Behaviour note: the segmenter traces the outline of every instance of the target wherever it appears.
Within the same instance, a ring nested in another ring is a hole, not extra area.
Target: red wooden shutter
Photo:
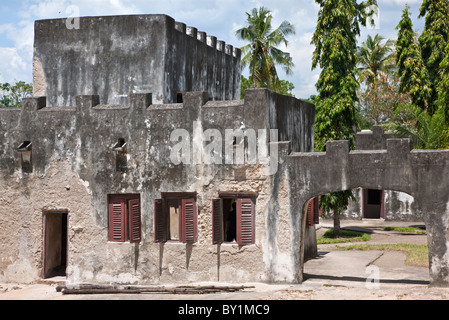
[[[129,239],[131,243],[140,242],[141,240],[141,217],[140,200],[138,199],[131,199],[133,200],[129,200],[129,206],[128,204],[129,214]]]
[[[247,245],[255,243],[255,204],[253,199],[247,198],[237,199],[237,243],[240,245]]]
[[[155,242],[157,243],[166,242],[167,240],[167,222],[166,215],[164,211],[163,199],[156,199],[154,202],[154,226]]]
[[[185,243],[193,243],[197,242],[197,213],[195,201],[194,199],[182,199],[182,220],[183,230],[181,239]]]
[[[314,204],[313,200],[309,202],[307,212],[307,226],[313,226],[314,216]]]
[[[124,198],[116,197],[111,197],[109,201],[109,241],[124,242],[126,239],[126,204]]]
[[[224,236],[223,229],[223,222],[222,203],[222,199],[213,199],[212,202],[212,222],[213,240],[213,244],[221,244],[223,241]]]
[[[314,217],[314,224],[319,224],[319,198],[317,197],[313,199],[314,207],[313,213]]]

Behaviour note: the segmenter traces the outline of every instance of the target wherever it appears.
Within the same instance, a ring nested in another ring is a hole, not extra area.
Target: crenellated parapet
[[[297,151],[311,150],[313,139],[314,106],[306,102],[265,89],[247,90],[244,100],[213,101],[205,91],[182,93],[182,103],[156,104],[152,93],[129,93],[130,102],[121,104],[103,104],[99,95],[76,95],[74,105],[65,107],[56,107],[49,105],[47,96],[23,99],[23,107],[19,109],[0,108],[0,170],[17,170],[17,147],[26,141],[33,142],[35,157],[34,166],[37,171],[44,172],[51,158],[69,156],[74,163],[79,161],[74,150],[80,149],[80,145],[90,148],[94,145],[96,150],[104,152],[111,150],[110,145],[121,139],[127,142],[131,154],[133,150],[156,150],[159,155],[157,158],[160,163],[167,162],[167,151],[172,144],[170,138],[174,130],[180,129],[187,131],[192,138],[198,128],[203,131],[210,129],[217,131],[224,137],[227,129],[254,132],[259,139],[259,130],[266,130],[265,140],[291,141],[292,150]],[[287,120],[292,117],[302,120],[290,127]],[[300,130],[304,133],[300,138],[296,137],[295,130]],[[271,138],[270,129],[275,129],[278,135]]]
[[[209,46],[234,58],[241,59],[241,50],[238,48],[234,48],[232,45],[228,44],[221,40],[217,40],[217,37],[211,35],[207,35],[206,32],[198,31],[198,29],[194,27],[188,26],[181,22],[175,21],[175,29],[183,34],[185,34],[190,37],[197,40],[202,43],[206,43]]]
[[[101,104],[125,104],[130,102],[130,92],[137,93],[153,92],[154,103],[177,103],[182,92],[203,91],[208,92],[212,100],[237,100],[240,96],[241,54],[240,50],[212,36],[179,22],[166,15],[131,15],[127,16],[80,17],[79,29],[66,27],[66,19],[38,20],[35,24],[34,65],[33,72],[35,96],[46,96],[48,106],[69,107],[75,105],[75,96],[94,94],[99,96]]]
[[[449,187],[449,150],[414,150],[410,139],[385,139],[385,148],[376,150],[350,150],[350,141],[331,141],[326,144],[326,152],[293,153],[286,159],[290,177],[295,177],[291,181],[290,187],[295,197],[292,198],[292,211],[299,213],[296,217],[299,226],[305,219],[307,206],[310,200],[318,196],[334,192],[360,188],[405,192],[413,197],[416,205],[423,214],[429,238],[430,273],[431,285],[440,286],[449,286],[448,269],[448,251],[449,222],[447,215],[449,204],[449,196],[447,191]],[[302,276],[298,271],[298,279]],[[299,254],[296,259],[301,260]]]

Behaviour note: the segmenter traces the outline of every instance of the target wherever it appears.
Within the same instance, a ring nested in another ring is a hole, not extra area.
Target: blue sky
[[[177,20],[224,41],[229,44],[239,47],[245,44],[237,40],[234,34],[237,29],[245,25],[246,13],[255,7],[264,6],[273,11],[273,26],[277,27],[283,20],[287,20],[295,26],[296,34],[289,37],[289,45],[285,50],[291,53],[295,64],[294,74],[288,77],[279,69],[280,77],[295,84],[294,94],[301,99],[316,93],[315,85],[320,70],[311,71],[311,59],[314,48],[310,43],[315,28],[319,6],[312,0],[209,0],[192,0],[188,1],[174,0],[60,0],[0,0],[0,83],[20,81],[32,82],[32,72],[34,29],[34,21],[39,19],[62,18],[72,15],[72,5],[79,9],[80,16],[116,15],[125,14],[166,14]],[[419,8],[423,0],[378,0],[379,10],[375,28],[363,28],[360,40],[365,40],[368,34],[374,35],[378,33],[387,38],[395,39],[397,34],[396,28],[406,3],[410,4],[415,31],[420,33],[424,27],[424,18],[418,19]]]

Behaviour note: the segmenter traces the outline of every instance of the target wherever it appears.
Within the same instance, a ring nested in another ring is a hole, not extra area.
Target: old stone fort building
[[[416,152],[402,140],[387,140],[381,150],[350,152],[343,141],[330,143],[326,153],[313,153],[315,108],[312,104],[263,89],[248,90],[240,101],[240,50],[192,27],[188,27],[165,15],[81,17],[79,29],[67,29],[65,19],[35,21],[34,98],[24,99],[22,109],[0,109],[0,281],[24,283],[59,275],[67,276],[67,283],[113,283],[148,284],[170,282],[219,281],[230,282],[264,281],[301,283],[303,262],[316,254],[315,223],[319,220],[315,198],[324,193],[351,188],[374,190],[390,189],[412,195],[429,231],[430,272],[434,285],[449,284],[447,235],[449,199],[435,190],[432,205],[420,198],[418,189],[430,184],[430,178],[441,187],[447,183],[437,177],[448,175],[448,152]],[[226,158],[229,150],[244,157],[242,163]],[[184,141],[188,146],[173,150]],[[204,161],[213,157],[224,161]],[[172,161],[176,158],[198,161]],[[398,159],[405,163],[399,168]]]

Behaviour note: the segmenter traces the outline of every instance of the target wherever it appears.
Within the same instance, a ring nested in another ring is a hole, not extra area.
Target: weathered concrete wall
[[[39,20],[35,24],[34,65],[34,96],[47,96],[47,106],[75,106],[75,96],[80,95],[99,95],[101,104],[130,104],[129,93],[152,92],[154,103],[172,103],[176,102],[178,92],[195,91],[208,91],[211,98],[217,100],[228,100],[237,99],[240,94],[240,50],[229,45],[223,48],[223,42],[208,45],[204,33],[197,33],[195,28],[189,27],[187,34],[185,25],[175,22],[171,17],[164,15],[133,15],[129,16],[81,17],[79,29],[67,29],[65,19]]]
[[[354,143],[356,150],[379,150],[386,149],[386,143],[387,139],[394,138],[393,135],[384,132],[382,128],[378,126],[374,126],[372,130],[362,130],[361,132],[357,132],[357,134],[355,138]]]
[[[215,37],[200,31],[193,27],[188,27],[182,23],[169,20],[167,26],[167,47],[165,63],[164,84],[164,103],[176,102],[177,92],[183,92],[192,91],[196,92],[201,91],[208,92],[210,99],[222,101],[225,100],[236,100],[240,98],[241,56],[240,50],[219,40]]]
[[[423,216],[412,196],[406,193],[389,190],[384,190],[384,212],[386,221],[423,221]],[[342,211],[341,216],[344,219],[363,219],[363,202],[362,189],[354,189],[353,193],[356,199],[355,201],[350,200],[349,204],[347,209]],[[323,217],[331,218],[333,213],[327,214],[323,213]]]
[[[423,217],[422,213],[417,206],[412,196],[406,193],[390,190],[384,190],[384,215],[385,220],[398,221],[422,221]],[[395,138],[393,134],[387,133],[379,126],[374,126],[373,130],[364,130],[356,134],[355,143],[356,150],[385,150],[387,139]],[[363,202],[362,189],[357,189],[352,191],[356,199],[355,201],[350,201],[348,208],[341,213],[342,218],[347,219],[363,219]]]
[[[197,140],[205,129],[217,129],[225,137],[225,129],[276,129],[270,126],[272,110],[291,105],[305,122],[296,125],[309,127],[303,131],[311,138],[297,145],[300,151],[312,146],[314,106],[306,103],[291,103],[291,97],[281,96],[267,90],[248,90],[244,100],[220,102],[210,100],[206,92],[184,93],[183,104],[152,104],[151,94],[131,94],[131,102],[127,105],[103,105],[98,96],[77,96],[76,107],[48,107],[44,98],[25,99],[23,108],[19,110],[0,109],[0,184],[2,191],[0,198],[0,224],[3,231],[0,237],[1,281],[32,282],[42,276],[42,216],[45,211],[68,211],[68,281],[73,285],[81,282],[116,283],[147,283],[219,280],[232,282],[253,281],[294,281],[293,259],[291,253],[291,237],[295,236],[293,221],[298,214],[290,210],[291,192],[289,183],[291,179],[286,160],[292,144],[267,140],[263,143],[269,150],[276,145],[279,151],[278,167],[273,175],[266,175],[267,164],[262,163],[237,165],[193,163],[175,165],[170,160],[170,135],[174,129],[185,129],[190,135],[192,143],[192,157],[204,157],[204,145]],[[256,194],[256,241],[254,245],[240,246],[233,244],[212,245],[211,201],[223,192],[242,192]],[[170,243],[154,243],[154,199],[160,199],[163,192],[196,192],[198,213],[198,242],[194,244]],[[107,194],[136,194],[141,195],[142,229],[142,241],[137,244],[108,242]],[[33,172],[22,173],[17,147],[24,141],[32,141]],[[127,168],[125,173],[116,172],[114,145],[120,138],[127,142]]]
[[[387,190],[385,193],[385,219],[391,221],[423,221],[423,214],[420,210],[417,204],[412,196],[406,193]]]
[[[428,238],[431,284],[435,286],[449,286],[449,244],[448,240],[449,230],[449,196],[447,192],[449,180],[449,150],[436,151],[432,150],[413,150],[409,139],[391,139],[386,141],[386,150],[374,151],[349,151],[349,141],[337,141],[329,142],[326,149],[326,153],[292,153],[288,159],[289,163],[289,175],[296,178],[290,181],[292,194],[298,194],[293,198],[291,211],[299,211],[303,209],[308,200],[320,195],[337,191],[359,188],[392,190],[404,192],[414,197],[416,204],[422,213],[425,221]],[[301,279],[302,273],[298,272],[297,277]],[[298,242],[293,244],[298,246],[300,239],[298,234]],[[299,253],[296,259],[302,259]]]

